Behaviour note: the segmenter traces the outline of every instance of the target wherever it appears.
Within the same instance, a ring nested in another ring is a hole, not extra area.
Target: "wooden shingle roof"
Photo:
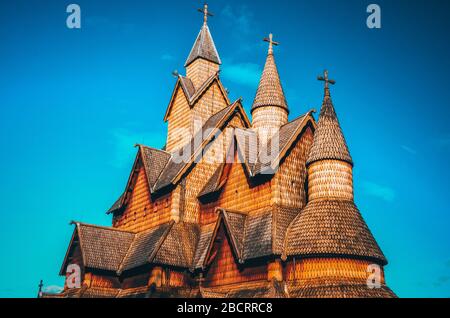
[[[326,92],[323,102],[316,130],[314,136],[314,141],[307,160],[307,165],[320,160],[341,160],[354,165],[346,142],[339,123],[329,92]]]
[[[375,261],[383,265],[387,264],[387,260],[378,245],[355,204],[351,201],[328,199],[330,200],[311,200],[292,222],[287,231],[285,246],[285,252],[287,256],[291,255],[307,257],[334,255],[361,258]]]
[[[112,228],[96,226],[88,224],[76,223],[76,227],[75,231],[78,236],[80,243],[84,266],[86,267],[110,271],[117,271],[134,239],[135,235],[133,233]]]
[[[149,188],[152,188],[158,179],[161,173],[169,161],[171,157],[170,153],[165,151],[141,145],[139,145],[142,155],[143,160],[143,164],[147,178],[148,182]]]
[[[280,107],[289,111],[277,68],[273,52],[269,49],[265,65],[259,84],[255,98],[253,104],[251,111],[252,113],[257,107],[270,106]]]
[[[191,268],[194,261],[195,248],[200,237],[200,225],[181,222],[176,224],[172,221],[139,233],[131,232],[108,227],[95,226],[89,224],[77,223],[73,237],[68,249],[70,251],[76,237],[79,238],[84,267],[95,269],[115,272],[119,275],[126,271],[148,264],[155,263],[186,268]],[[63,263],[60,274],[63,275],[68,261],[68,254]]]
[[[385,285],[383,285],[379,288],[369,288],[366,283],[351,283],[353,282],[345,283],[339,283],[331,284],[324,282],[319,282],[315,284],[298,285],[294,284],[288,285],[289,297],[294,298],[398,298],[391,289]]]
[[[208,180],[198,195],[198,198],[204,197],[213,193],[215,193],[220,190],[221,190],[221,186],[220,181],[225,164],[221,164],[216,170],[213,174]]]
[[[208,25],[204,23],[196,39],[189,55],[185,63],[185,67],[186,67],[197,59],[202,58],[209,61],[217,64],[221,64],[221,61],[215,45],[210,32]]]
[[[151,262],[154,263],[179,267],[184,268],[191,268],[194,261],[195,248],[200,237],[200,226],[197,224],[180,222],[173,225],[166,237],[160,246],[155,256]]]
[[[194,261],[191,267],[192,272],[197,269],[203,269],[204,264],[206,260],[207,254],[213,238],[215,228],[215,224],[211,224],[209,225],[205,225],[201,227],[200,234],[195,251]]]
[[[173,225],[173,223],[167,223],[159,226],[136,234],[131,245],[130,246],[127,253],[121,263],[121,265],[117,272],[119,274],[123,272],[131,269],[136,268],[149,263],[155,255],[160,245],[162,244],[171,228]]]
[[[273,216],[273,211],[268,211],[261,214],[255,215],[251,215],[247,216],[245,227],[244,239],[243,248],[243,259],[248,260],[266,256],[273,254],[272,245],[273,238],[272,234]]]
[[[285,236],[288,226],[298,213],[298,209],[283,208],[278,206],[274,206],[264,211],[251,215],[245,213],[218,208],[219,216],[214,228],[209,225],[202,227],[199,242],[196,249],[194,261],[192,269],[202,269],[204,265],[218,229],[223,221],[231,241],[231,245],[237,257],[238,263],[244,263],[253,259],[275,255],[281,255],[283,251]]]
[[[201,296],[204,298],[286,298],[288,297],[285,291],[284,284],[276,281],[275,279],[270,281],[264,281],[246,282],[234,285],[221,286],[215,287],[207,287],[209,288],[202,287],[200,288]]]

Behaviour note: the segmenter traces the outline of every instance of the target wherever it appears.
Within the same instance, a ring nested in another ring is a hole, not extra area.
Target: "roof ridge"
[[[78,226],[78,225],[90,227],[106,230],[116,231],[129,233],[132,234],[136,234],[135,232],[128,230],[121,229],[112,227],[98,225],[86,223],[75,221],[71,221],[70,224],[74,224]]]
[[[280,127],[280,130],[283,126],[284,127],[296,121],[301,119],[306,116],[311,115],[311,114],[316,112],[316,110],[314,109],[312,109],[307,112],[303,114],[298,116],[284,124]]]
[[[171,153],[162,149],[160,149],[152,147],[142,144],[138,144],[140,143],[136,144],[135,146],[139,146],[142,147],[156,151],[170,155],[171,155]]]

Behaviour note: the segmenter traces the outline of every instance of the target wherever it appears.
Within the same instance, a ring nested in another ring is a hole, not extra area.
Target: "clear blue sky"
[[[137,141],[156,147],[164,146],[166,130],[163,118],[175,81],[171,74],[174,69],[184,72],[183,65],[202,23],[202,16],[195,10],[203,4],[199,1],[112,1],[74,0],[82,9],[82,30],[70,30],[65,26],[67,1],[0,1],[0,160],[1,174],[0,191],[2,224],[0,230],[0,297],[34,297],[41,277],[47,286],[61,286],[63,282],[58,273],[73,228],[68,224],[71,219],[110,226],[110,219],[105,212],[124,188],[136,150],[133,146]],[[276,50],[276,59],[293,118],[312,108],[319,109],[323,93],[322,84],[315,79],[326,67],[337,83],[332,89],[332,96],[355,163],[355,193],[358,206],[390,262],[386,269],[388,285],[401,297],[450,297],[449,181],[450,143],[449,110],[450,42],[448,37],[450,1],[226,1],[212,0],[209,7],[215,14],[209,24],[223,63],[222,79],[233,99],[243,95],[246,110],[250,108],[268,47],[260,40],[271,31],[281,44]],[[366,26],[366,6],[373,2],[380,4],[382,11],[382,30],[369,30]]]

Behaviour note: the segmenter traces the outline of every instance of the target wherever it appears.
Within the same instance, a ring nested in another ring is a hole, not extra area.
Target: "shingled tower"
[[[279,76],[276,64],[273,50],[273,46],[280,44],[273,40],[273,35],[269,33],[269,37],[263,40],[269,43],[268,52],[264,68],[255,97],[251,111],[252,117],[252,127],[258,130],[264,130],[269,131],[268,134],[272,135],[282,126],[288,122],[288,115],[289,111],[284,93]]]
[[[218,72],[221,61],[207,23],[209,16],[212,16],[212,13],[208,11],[208,5],[205,4],[203,9],[198,10],[204,14],[204,21],[200,31],[196,39],[189,55],[185,63],[187,73],[187,77],[191,79],[196,88],[200,87],[208,77]]]
[[[185,63],[186,73],[186,77],[176,73],[178,80],[168,107],[166,113],[164,120],[168,123],[168,129],[166,150],[170,152],[177,150],[187,142],[193,135],[199,131],[206,120],[230,103],[225,89],[222,85],[219,79],[219,70],[221,61],[208,26],[208,18],[213,14],[208,10],[208,6],[206,3],[202,9],[197,10],[203,14],[203,24]]]
[[[353,163],[331,99],[329,85],[334,83],[325,71],[324,76],[317,79],[325,81],[325,91],[317,128],[314,135],[314,141],[306,163],[308,174],[308,203],[291,224],[287,230],[285,257],[290,256],[294,261],[294,271],[299,281],[291,291],[291,295],[298,297],[389,297],[394,295],[385,285],[383,267],[387,263],[385,257],[367,226],[353,200],[353,178],[352,173]],[[374,271],[375,279],[378,288],[370,288],[367,284],[367,273]]]

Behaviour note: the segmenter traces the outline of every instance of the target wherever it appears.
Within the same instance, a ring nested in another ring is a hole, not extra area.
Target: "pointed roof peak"
[[[217,50],[209,29],[207,22],[209,16],[213,16],[213,14],[208,11],[208,6],[209,5],[205,4],[203,9],[198,9],[198,11],[203,13],[204,17],[203,18],[204,22],[188,57],[186,61],[185,66],[186,67],[197,59],[202,58],[209,61],[220,65],[221,61]]]
[[[251,111],[259,107],[268,106],[272,106],[284,108],[288,111],[288,107],[284,93],[279,76],[273,52],[273,46],[279,45],[279,43],[273,40],[273,35],[269,33],[269,37],[262,40],[269,43],[269,47],[265,65],[260,81],[257,91],[255,99]]]
[[[324,71],[324,76],[319,76],[318,80],[325,82],[324,97],[320,113],[316,131],[315,131],[313,144],[308,157],[307,165],[320,160],[341,160],[349,163],[353,165],[352,159],[335,111],[331,98],[329,84],[335,85],[335,81],[328,78],[328,72]]]

